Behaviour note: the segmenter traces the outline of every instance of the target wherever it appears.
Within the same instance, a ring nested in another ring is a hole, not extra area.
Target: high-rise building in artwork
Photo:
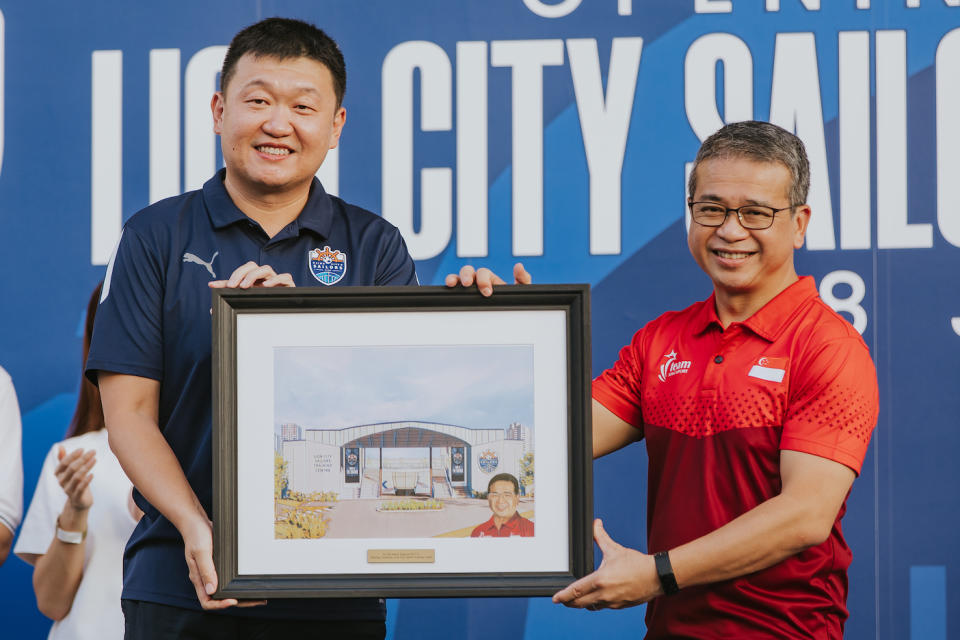
[[[286,423],[281,425],[281,437],[283,441],[303,440],[302,429],[297,423]]]

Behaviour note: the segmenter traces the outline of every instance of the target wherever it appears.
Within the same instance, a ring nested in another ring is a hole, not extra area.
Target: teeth
[[[261,152],[267,154],[280,156],[281,155],[290,155],[290,150],[285,148],[281,148],[269,146],[261,146],[256,148]]]
[[[726,259],[740,259],[748,257],[751,254],[742,252],[729,252],[717,250],[716,252],[719,257]]]

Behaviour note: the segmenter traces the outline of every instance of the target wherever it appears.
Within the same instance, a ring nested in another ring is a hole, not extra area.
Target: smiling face
[[[301,195],[307,192],[313,177],[329,151],[337,146],[346,115],[344,109],[338,106],[331,73],[321,62],[308,58],[279,59],[246,54],[238,60],[225,94],[219,91],[212,100],[215,132],[220,135],[224,160],[227,168],[226,183],[228,191],[238,190],[248,197],[266,197],[272,195]]]
[[[802,246],[811,208],[799,204],[791,215],[789,210],[777,213],[771,227],[763,230],[744,230],[735,213],[730,213],[721,227],[707,227],[691,222],[688,234],[688,244],[693,257],[713,282],[719,312],[723,321],[724,305],[731,304],[741,311],[736,319],[743,319],[751,315],[797,279],[793,261],[793,252]],[[779,163],[760,162],[744,157],[724,157],[705,160],[697,166],[696,193],[691,194],[693,201],[713,201],[731,209],[752,203],[778,209],[791,205],[789,195],[791,175],[787,167]]]
[[[516,513],[518,502],[518,497],[511,481],[497,481],[490,484],[488,495],[488,503],[496,521],[503,522],[511,518]]]

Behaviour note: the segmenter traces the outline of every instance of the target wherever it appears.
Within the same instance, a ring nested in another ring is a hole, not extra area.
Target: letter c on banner
[[[549,18],[560,18],[568,15],[578,8],[583,0],[564,0],[555,4],[546,4],[539,0],[522,0],[527,8],[540,17]]]

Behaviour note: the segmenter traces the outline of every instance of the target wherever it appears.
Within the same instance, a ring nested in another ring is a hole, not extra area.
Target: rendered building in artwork
[[[335,492],[341,499],[378,498],[385,495],[428,496],[441,499],[485,493],[491,476],[506,472],[520,478],[525,476],[524,456],[529,460],[533,452],[533,430],[515,421],[506,428],[474,429],[453,425],[416,421],[405,421],[362,425],[343,428],[331,427],[317,428],[288,424],[282,425],[282,437],[276,441],[277,451],[286,462],[290,491],[302,493]],[[523,487],[526,494],[532,494],[533,484],[529,482]],[[300,435],[294,440],[287,435]]]

